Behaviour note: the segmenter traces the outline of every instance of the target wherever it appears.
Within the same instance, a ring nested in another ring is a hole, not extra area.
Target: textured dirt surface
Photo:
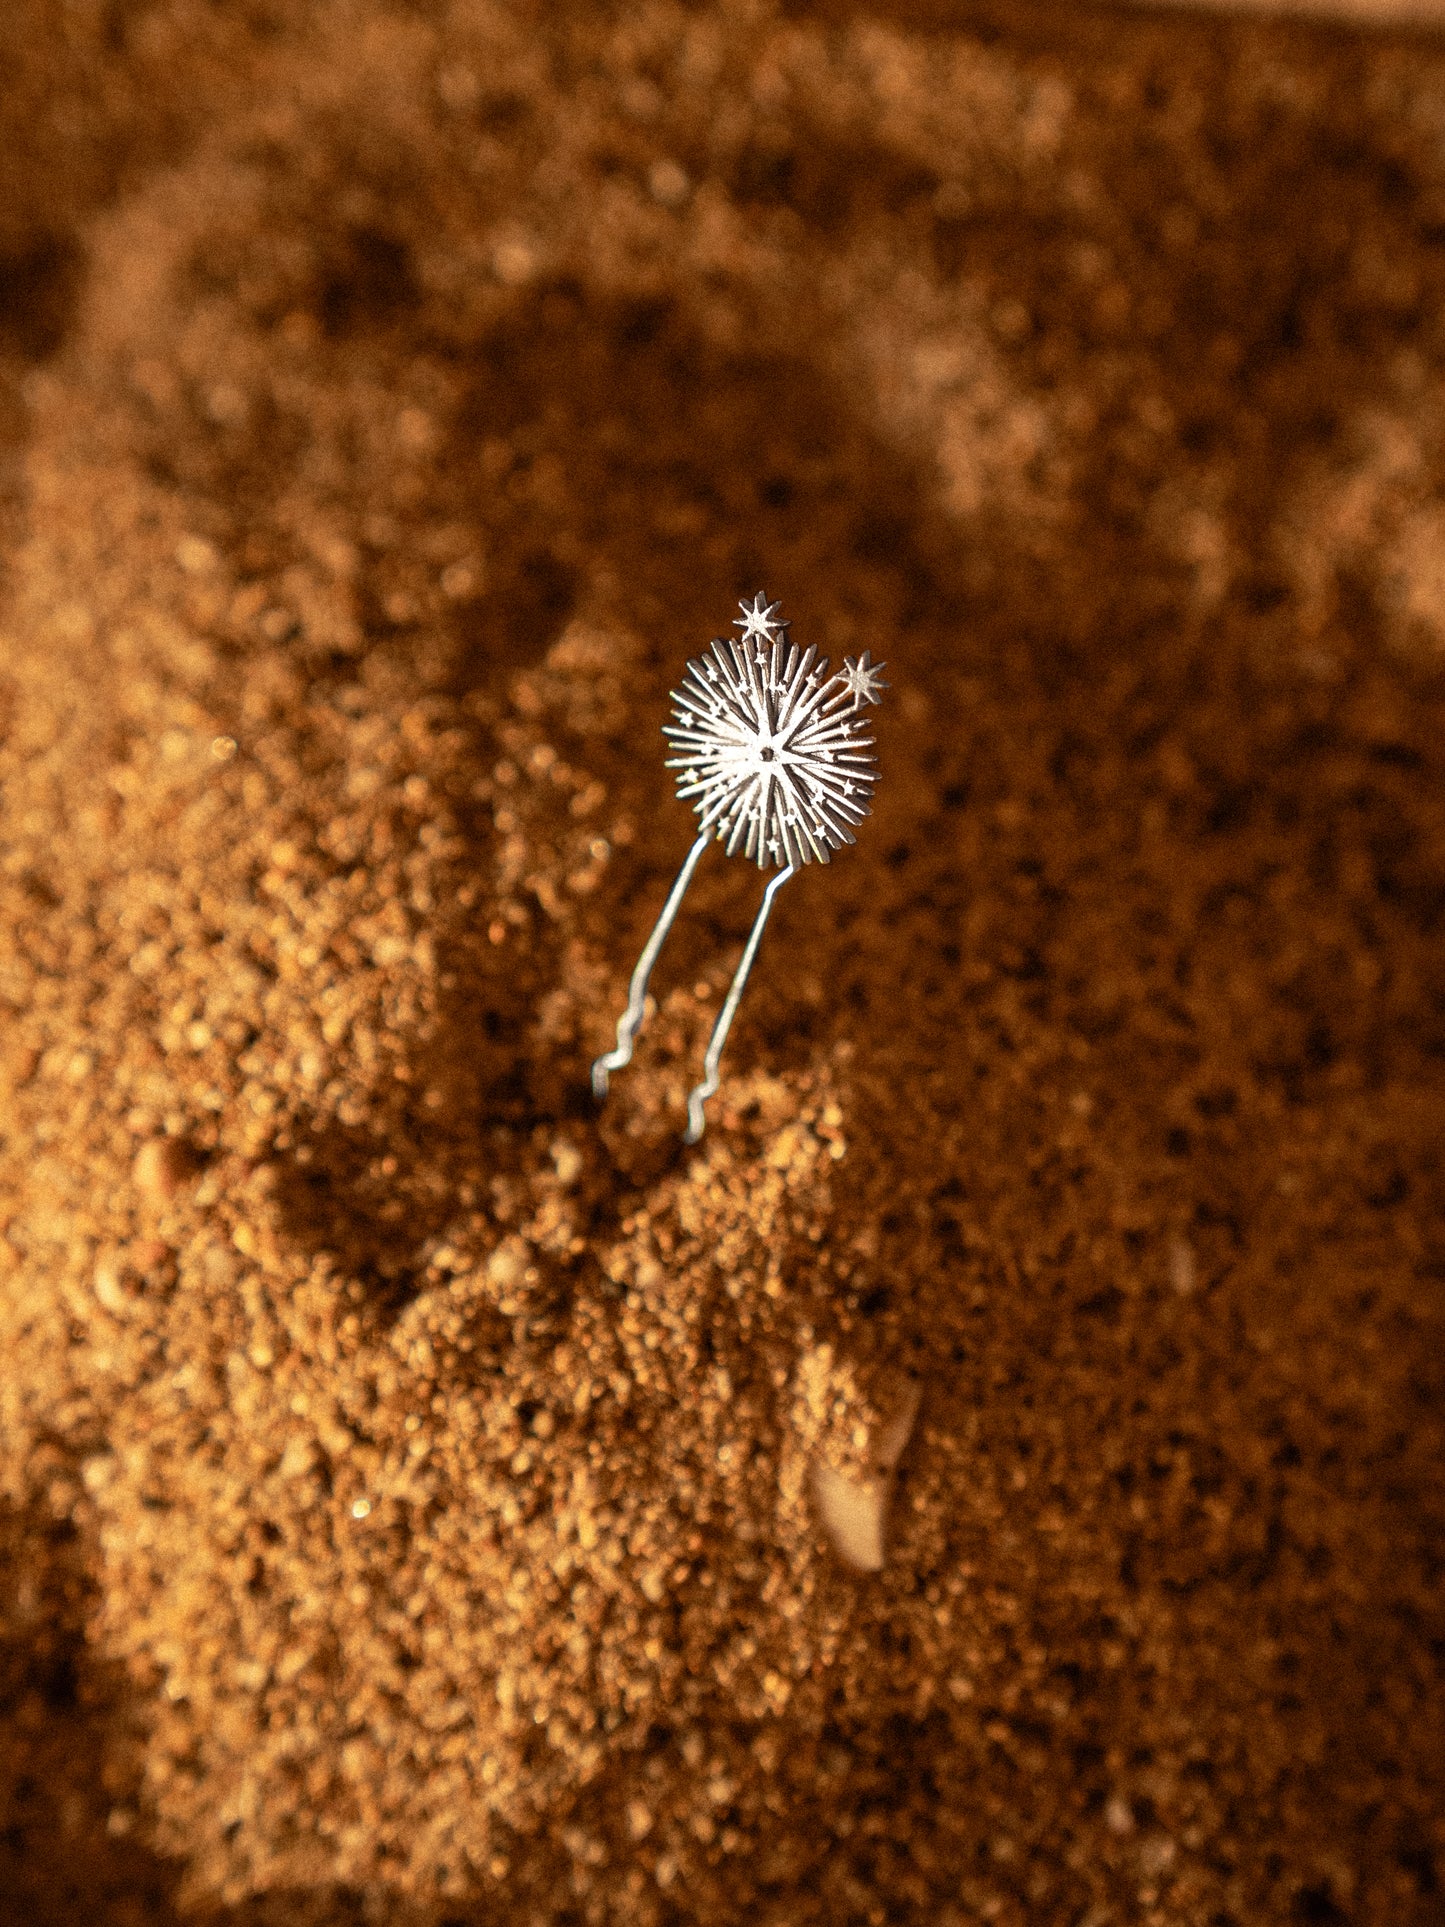
[[[44,5],[5,11],[0,250],[0,783],[0,1915],[29,1922],[915,1922],[1424,1925],[1442,1907],[1442,1125],[1445,1121],[1445,56],[1430,42],[1061,6],[680,7]],[[710,856],[657,975],[658,1010],[603,1110],[587,1092],[641,942],[691,837],[657,735],[680,667],[761,586],[821,649],[887,658],[878,804],[854,852],[782,891],[701,1146],[681,1147],[682,1104],[757,900],[757,871]],[[893,1479],[882,1572],[850,1572],[819,1529],[816,1478],[855,1478],[916,1392],[919,1417]]]
[[[1134,0],[1152,11],[1173,5],[1192,13],[1211,11],[1268,17],[1275,20],[1298,17],[1317,22],[1340,19],[1354,25],[1385,27],[1435,28],[1445,21],[1445,0]]]
[[[1435,28],[1445,21],[1445,0],[1135,0],[1152,10],[1175,5],[1188,12],[1216,11],[1281,19],[1299,17],[1315,21],[1341,19],[1355,25],[1422,28]]]

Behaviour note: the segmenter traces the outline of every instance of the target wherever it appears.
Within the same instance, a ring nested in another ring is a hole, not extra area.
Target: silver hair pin
[[[702,1081],[689,1093],[686,1143],[697,1142],[705,1129],[704,1105],[717,1089],[721,1055],[777,893],[799,867],[814,861],[827,864],[833,851],[854,842],[853,828],[868,815],[876,777],[872,738],[858,712],[862,702],[877,704],[887,685],[866,651],[829,678],[828,659],[789,643],[776,603],[759,594],[740,605],[739,639],[713,639],[706,655],[688,662],[680,689],[672,692],[674,721],[662,731],[678,752],[666,764],[677,771],[678,796],[693,801],[701,826],[632,975],[627,1006],[617,1025],[617,1045],[591,1067],[594,1094],[605,1098],[611,1074],[628,1064],[641,1023],[650,975],[705,847],[715,837],[729,856],[741,853],[764,869],[775,867],[709,1043]]]

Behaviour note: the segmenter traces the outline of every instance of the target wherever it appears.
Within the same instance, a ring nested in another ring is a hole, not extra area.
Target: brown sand
[[[0,1889],[6,1921],[362,1923],[1422,1923],[1441,1918],[1445,1011],[1445,55],[1428,41],[1034,6],[530,6],[12,3],[4,18],[0,409],[5,520],[0,1237]],[[690,837],[656,734],[680,666],[761,585],[820,647],[889,659],[878,807],[855,852],[782,893],[701,1148],[680,1148],[681,1105],[757,897],[757,873],[711,858],[658,975],[659,1012],[602,1112],[586,1092],[642,938]],[[896,1479],[883,1572],[854,1574],[829,1551],[809,1494],[818,1466],[853,1476],[911,1382],[923,1405]]]

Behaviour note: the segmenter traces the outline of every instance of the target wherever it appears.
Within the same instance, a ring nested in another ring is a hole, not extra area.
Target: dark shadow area
[[[75,236],[64,233],[43,233],[31,236],[0,256],[0,356],[14,356],[26,363],[39,363],[49,358],[62,346],[72,323],[82,279],[82,254]]]
[[[480,341],[445,348],[458,397],[427,473],[426,517],[470,529],[472,549],[487,556],[486,591],[446,612],[416,679],[450,704],[475,743],[473,770],[486,770],[496,752],[489,730],[473,721],[477,703],[504,706],[516,670],[538,666],[575,609],[581,581],[615,583],[605,606],[635,633],[645,653],[620,666],[606,701],[629,715],[626,736],[575,727],[564,702],[545,712],[549,742],[641,822],[655,816],[666,692],[686,657],[731,621],[739,588],[755,579],[809,607],[809,631],[851,640],[863,608],[949,604],[922,538],[931,521],[922,481],[880,443],[827,379],[799,357],[719,351],[678,302],[617,303],[569,281],[524,292]],[[587,1066],[603,1039],[578,1038],[571,1051],[535,1041],[536,1015],[556,976],[551,924],[534,901],[501,950],[489,941],[482,914],[460,910],[449,891],[430,920],[444,990],[434,1034],[367,1132],[303,1135],[305,1166],[286,1153],[279,1200],[289,1236],[340,1253],[394,1312],[406,1299],[418,1252],[457,1212],[457,1188],[484,1166],[490,1177],[535,1156],[535,1134],[595,1127]],[[756,869],[715,858],[703,866],[658,972],[659,989],[732,968],[762,888]],[[603,909],[618,956],[636,955],[672,878],[651,838],[615,856]],[[656,1144],[603,1138],[597,1229],[625,1218],[643,1187],[684,1156],[678,1132]],[[454,870],[456,888],[486,878],[496,840],[491,801],[478,805],[461,776],[448,799],[466,846]],[[399,594],[391,561],[364,563],[356,595],[370,646],[404,660],[411,640],[375,614]],[[749,1014],[761,1047],[801,1051],[827,1036],[827,1019],[785,1001]],[[300,445],[266,427],[207,481],[239,502],[261,453]],[[796,923],[809,924],[830,880],[818,875],[797,886]],[[531,501],[528,479],[540,470],[552,478],[545,510]],[[675,806],[676,860],[686,853],[690,818]],[[411,353],[435,353],[419,317]],[[337,661],[322,676],[356,675],[355,663]],[[449,1175],[445,1191],[422,1191],[441,1171]]]
[[[95,1600],[83,1538],[72,1521],[36,1505],[0,1512],[0,1923],[7,1927],[182,1927],[366,1927],[378,1919],[375,1903],[354,1892],[331,1887],[273,1891],[231,1908],[178,1905],[182,1867],[148,1849],[135,1695],[119,1670],[99,1661],[87,1647],[86,1626]],[[447,1910],[412,1907],[398,1897],[385,1907],[386,1927],[438,1927]],[[60,1454],[41,1453],[61,1484],[72,1476]]]
[[[135,1842],[138,1760],[112,1741],[113,1724],[126,1703],[123,1682],[90,1663],[85,1644],[85,1624],[94,1598],[84,1550],[74,1524],[37,1506],[0,1515],[0,1919],[42,1927],[67,1927],[86,1918],[110,1927],[175,1920],[173,1900],[178,1874]],[[67,1471],[57,1454],[52,1470],[59,1480]]]

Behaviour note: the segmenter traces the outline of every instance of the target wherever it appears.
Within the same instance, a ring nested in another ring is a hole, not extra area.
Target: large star
[[[846,658],[839,675],[852,695],[854,712],[863,699],[875,704],[881,703],[881,691],[890,686],[882,680],[882,671],[886,664],[871,665],[871,651],[865,651],[859,659]]]
[[[739,605],[743,619],[734,621],[733,625],[743,631],[741,640],[744,644],[754,639],[768,645],[789,626],[786,622],[776,618],[774,613],[781,605],[776,601],[768,603],[763,592],[757,592],[751,604],[740,600]]]

